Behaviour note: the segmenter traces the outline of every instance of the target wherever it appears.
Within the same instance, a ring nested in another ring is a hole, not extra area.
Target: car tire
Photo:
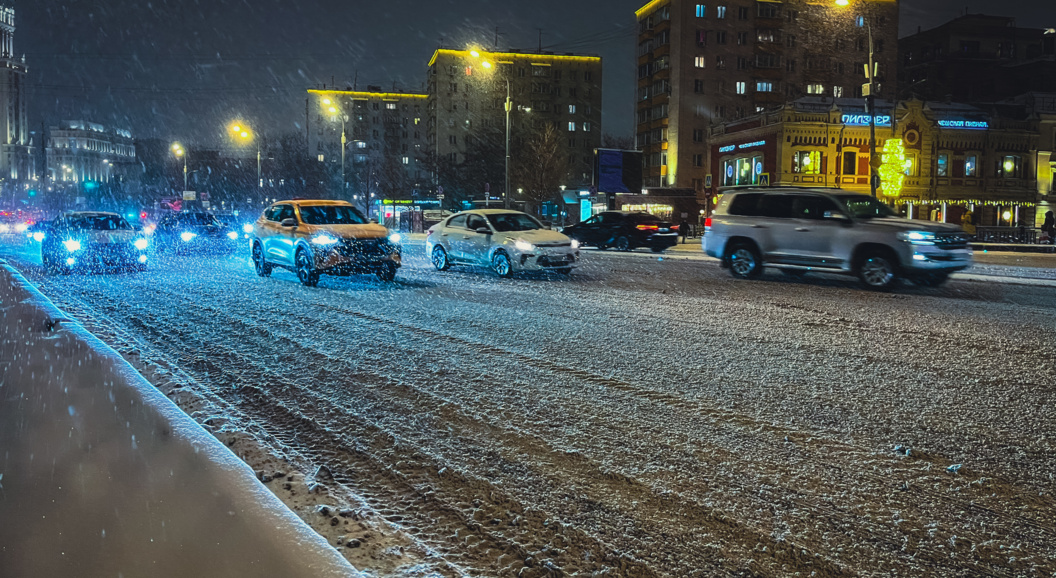
[[[512,272],[512,264],[508,255],[505,251],[497,251],[492,258],[492,269],[499,277],[504,278],[509,277]]]
[[[252,247],[251,254],[255,269],[258,276],[265,277],[270,276],[273,266],[265,260],[261,244],[259,242],[255,242]]]
[[[615,248],[620,251],[630,251],[632,248],[630,240],[627,236],[620,236],[615,240],[614,247]]]
[[[314,268],[310,254],[306,251],[302,249],[297,251],[295,258],[295,271],[298,278],[303,285],[309,287],[313,287],[317,285],[319,280],[319,274]]]
[[[450,264],[446,250],[442,246],[438,245],[433,249],[431,256],[431,260],[435,268],[439,271],[446,271],[450,266]]]
[[[381,281],[390,282],[395,280],[397,269],[395,263],[387,260],[381,267],[376,274]]]
[[[893,289],[898,281],[898,267],[894,258],[885,252],[879,251],[873,251],[862,255],[855,269],[857,275],[862,284],[871,290],[884,291]]]
[[[923,273],[912,276],[910,279],[914,284],[923,287],[938,287],[945,283],[949,278],[949,273],[942,272],[938,273]]]
[[[757,278],[762,274],[763,270],[760,253],[751,243],[739,242],[732,245],[729,249],[726,258],[731,274],[735,277],[745,279],[753,279]]]

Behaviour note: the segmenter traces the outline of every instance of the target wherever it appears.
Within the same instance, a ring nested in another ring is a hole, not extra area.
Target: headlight
[[[388,238],[388,240],[392,243],[397,244],[401,242],[402,236],[400,233],[392,233]]]
[[[195,233],[189,232],[185,232],[181,233],[180,238],[185,242],[189,242],[194,239],[197,235]]]
[[[899,237],[903,240],[916,245],[933,245],[935,242],[935,234],[930,232],[922,231],[907,231],[899,234]]]
[[[253,225],[251,224],[244,224],[241,230],[245,233],[252,233],[253,231]]]
[[[521,240],[517,240],[514,244],[515,248],[520,251],[525,252],[530,252],[535,249],[534,245],[525,241]]]
[[[145,255],[140,255],[138,259],[139,262],[145,264],[147,261],[147,256]]]
[[[227,233],[227,237],[232,240],[237,240],[238,238],[238,233],[234,231],[230,231]]]
[[[148,248],[149,243],[147,239],[141,239],[134,240],[133,244],[136,249],[140,250],[144,250]]]
[[[575,239],[571,239],[571,248],[576,249],[578,249],[580,245],[579,241]]]
[[[82,248],[81,243],[77,240],[70,239],[63,242],[64,247],[66,248],[68,252],[74,252],[78,251]]]
[[[15,225],[15,230],[20,233],[24,232],[28,229],[29,225],[26,223],[19,223]]]
[[[333,245],[338,243],[339,239],[336,238],[327,234],[323,233],[312,238],[312,243],[318,245],[325,247]]]
[[[37,242],[42,242],[46,236],[45,233],[41,232],[37,231],[39,232],[34,232],[32,235],[33,240]]]

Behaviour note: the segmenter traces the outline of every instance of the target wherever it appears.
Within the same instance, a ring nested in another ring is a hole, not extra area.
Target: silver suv
[[[972,266],[972,254],[966,234],[956,225],[902,218],[882,202],[870,196],[834,190],[769,188],[729,191],[722,196],[712,216],[706,220],[702,245],[705,253],[716,258],[738,278],[755,278],[762,274],[764,265],[774,267],[791,276],[799,276],[811,271],[856,275],[868,288],[881,290],[893,287],[901,277],[923,286],[938,286],[952,273]]]

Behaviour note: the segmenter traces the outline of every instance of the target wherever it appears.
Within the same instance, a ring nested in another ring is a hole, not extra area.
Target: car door
[[[842,213],[836,203],[824,195],[795,194],[791,203],[792,219],[795,223],[790,236],[794,250],[799,259],[799,264],[822,266],[838,266],[841,262],[835,258],[835,244],[842,235],[846,221],[837,219]]]
[[[582,244],[596,246],[598,243],[597,239],[598,235],[598,230],[600,226],[600,216],[596,215],[576,225],[570,233],[575,238]]]
[[[764,194],[759,202],[759,216],[752,221],[750,234],[759,245],[765,261],[780,262],[787,262],[796,256],[796,252],[794,231],[796,223],[792,218],[792,195],[782,193]]]
[[[486,234],[478,232],[478,229],[486,229],[493,232],[485,217],[479,214],[472,213],[467,216],[465,233],[462,238],[462,249],[465,260],[477,263],[487,263],[490,248],[494,234]]]
[[[440,231],[440,243],[446,247],[449,255],[452,259],[460,261],[464,259],[463,254],[463,237],[466,231],[467,214],[461,214],[453,216]]]
[[[618,212],[603,212],[598,215],[599,219],[599,224],[596,235],[596,241],[599,246],[610,246],[615,243],[615,239],[621,235],[621,229],[624,225],[623,215]]]
[[[268,220],[267,225],[269,232],[267,237],[262,241],[269,261],[289,266],[293,266],[294,252],[294,227],[282,227],[281,222],[286,219],[296,219],[293,206],[289,204],[282,204],[274,206],[276,210],[273,214],[276,221]]]

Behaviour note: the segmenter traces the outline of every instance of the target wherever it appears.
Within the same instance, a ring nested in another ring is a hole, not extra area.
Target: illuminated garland
[[[885,196],[898,197],[902,190],[905,177],[904,171],[908,168],[907,162],[912,163],[905,158],[905,150],[901,139],[892,138],[885,141],[882,154],[882,163],[878,170],[881,180],[881,187]]]

